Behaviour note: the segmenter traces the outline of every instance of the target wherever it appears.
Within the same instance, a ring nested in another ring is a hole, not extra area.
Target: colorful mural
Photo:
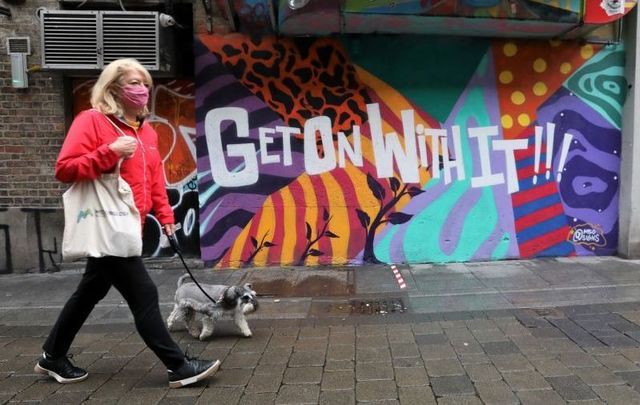
[[[277,264],[335,264],[373,262],[401,263],[491,260],[545,256],[606,255],[616,252],[617,241],[621,111],[628,86],[623,76],[624,54],[621,46],[584,45],[576,42],[522,41],[394,36],[323,38],[253,38],[239,35],[201,35],[196,42],[196,143],[200,214],[200,247],[203,260],[220,267]]]
[[[155,80],[150,102],[151,117],[147,118],[158,134],[158,147],[163,160],[167,185],[167,191],[176,219],[182,227],[176,233],[179,242],[185,254],[199,255],[199,246],[198,199],[195,155],[195,86],[192,80],[161,80]],[[173,254],[170,247],[162,247],[160,241],[162,233],[160,225],[152,213],[147,218],[144,230],[144,254],[154,256]],[[73,89],[73,103],[74,115],[85,109],[90,108],[90,92],[95,80],[76,80]]]

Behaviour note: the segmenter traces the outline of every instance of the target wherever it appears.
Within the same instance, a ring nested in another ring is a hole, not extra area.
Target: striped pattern
[[[348,127],[354,122],[360,125],[363,166],[356,167],[347,159],[347,167],[334,169],[327,173],[311,176],[305,173],[302,142],[298,137],[292,141],[292,166],[259,164],[260,177],[256,184],[238,188],[220,188],[212,179],[203,128],[204,115],[211,109],[222,106],[241,107],[248,111],[250,124],[249,141],[259,150],[258,128],[294,124],[274,106],[274,102],[246,83],[247,77],[229,69],[229,62],[220,63],[216,55],[221,53],[211,44],[223,45],[224,39],[197,43],[196,76],[198,87],[196,100],[198,167],[200,194],[201,245],[203,258],[224,267],[250,265],[333,264],[360,263],[367,236],[366,230],[361,223],[367,215],[372,221],[380,211],[381,205],[368,187],[367,174],[372,175],[386,194],[385,202],[393,195],[388,179],[378,179],[371,139],[365,115],[352,122],[348,116],[341,121]],[[562,194],[554,176],[546,180],[543,153],[537,184],[532,183],[534,154],[533,125],[537,122],[555,122],[554,116],[542,118],[549,100],[569,77],[584,65],[601,48],[589,45],[581,46],[564,43],[529,43],[525,41],[496,41],[489,56],[493,58],[497,80],[484,85],[492,95],[490,86],[495,85],[496,115],[490,122],[501,121],[504,139],[528,138],[529,150],[516,152],[517,172],[520,191],[511,195],[511,207],[497,210],[499,215],[513,220],[508,229],[500,228],[501,234],[495,237],[512,244],[516,236],[519,253],[514,248],[510,255],[522,257],[575,255],[575,247],[566,240],[569,233],[568,218],[577,217],[567,208],[568,181],[561,183],[566,193]],[[415,124],[437,129],[440,124],[411,102],[399,91],[363,68],[349,65],[356,73],[358,93],[367,102],[379,105],[383,133],[395,132],[402,139],[401,111],[411,108],[415,113]],[[456,216],[482,207],[476,199],[449,201],[430,186],[420,204],[407,206],[411,200],[407,195],[392,208],[413,216],[412,223],[420,226],[419,214],[437,206],[436,215]],[[410,234],[386,221],[377,231],[377,251],[386,250],[385,239],[391,230],[399,229],[394,237],[398,246],[409,243],[421,234]],[[284,51],[295,65],[298,50],[309,57],[309,46],[302,42],[299,49],[289,47]],[[223,129],[223,146],[238,142],[233,125]],[[312,94],[332,81],[319,80],[305,82]],[[396,262],[413,258],[398,256],[397,250],[389,250],[383,260]],[[226,163],[230,170],[243,170],[243,161],[227,157]],[[283,140],[276,138],[269,150],[270,155],[281,155]],[[430,173],[422,167],[419,171],[421,187],[430,182]],[[332,69],[318,65],[314,74],[327,78]],[[500,257],[503,251],[487,251],[476,258]],[[551,46],[561,57],[558,61],[547,57]],[[461,233],[457,222],[447,230],[455,236]],[[290,110],[291,117],[299,115],[295,102]],[[314,107],[311,117],[322,113],[321,107]],[[248,53],[249,57],[264,58],[260,52]]]
[[[279,170],[272,165],[259,165],[260,178],[254,185],[237,188],[221,188],[213,181],[204,130],[204,121],[207,112],[214,108],[231,106],[244,108],[248,113],[251,126],[249,139],[243,142],[252,142],[258,150],[258,127],[284,125],[279,116],[236,80],[202,42],[196,41],[195,45],[196,63],[196,81],[198,85],[196,93],[196,126],[197,134],[196,147],[198,155],[197,163],[199,176],[198,181],[200,196],[200,219],[201,255],[203,260],[210,262],[217,262],[229,251],[236,240],[246,238],[246,227],[271,194],[287,185],[303,172],[303,158],[302,151],[294,147],[292,151],[293,165],[286,170]],[[223,147],[235,141],[233,136],[234,126],[228,126],[222,130],[222,139]],[[230,170],[243,168],[243,161],[238,158],[227,159],[227,164]],[[281,141],[273,150],[282,149]]]
[[[407,287],[405,282],[400,272],[396,266],[392,264],[391,267],[393,273],[400,288],[400,289],[404,289]]]
[[[332,218],[327,229],[340,238],[322,238],[312,247],[322,252],[322,256],[310,256],[306,258],[305,265],[359,263],[358,256],[364,245],[366,234],[357,217],[356,208],[363,210],[373,219],[380,206],[367,187],[366,173],[377,175],[368,125],[361,128],[362,137],[363,167],[354,167],[348,159],[345,168],[338,168],[318,176],[310,176],[304,173],[268,198],[235,240],[232,247],[219,263],[219,267],[235,267],[243,265],[255,250],[251,241],[251,236],[259,240],[268,232],[268,238],[275,246],[258,252],[252,263],[258,266],[273,264],[291,265],[297,263],[306,245],[306,223],[311,224],[313,239],[324,224],[323,207],[327,209]],[[412,104],[396,90],[363,69],[356,66],[358,76],[368,88],[370,101],[380,105],[383,133],[395,132],[402,138],[403,130],[399,112],[404,109],[414,109],[416,113],[416,123],[422,123],[426,127],[438,127],[439,123]],[[379,179],[388,197],[393,194],[386,179]],[[421,184],[425,184],[430,178],[429,172],[420,169]],[[397,204],[396,210],[400,211],[411,199],[407,196]]]
[[[512,194],[513,212],[516,234],[520,251],[520,257],[527,258],[545,256],[571,256],[575,254],[573,246],[566,240],[570,230],[560,197],[554,175],[550,176],[549,181],[545,177],[544,165],[545,153],[541,154],[540,172],[537,177],[537,184],[533,185],[535,142],[533,132],[528,130],[529,139],[529,149],[515,152],[520,191]],[[543,142],[542,151],[546,151],[546,146]]]

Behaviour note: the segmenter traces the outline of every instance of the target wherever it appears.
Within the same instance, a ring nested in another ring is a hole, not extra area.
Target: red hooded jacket
[[[55,177],[65,183],[97,179],[102,173],[113,171],[119,159],[118,155],[108,147],[121,134],[112,124],[109,119],[127,135],[137,138],[138,144],[135,153],[121,164],[121,176],[130,186],[143,224],[148,213],[153,210],[161,225],[175,223],[172,209],[168,202],[162,160],[158,151],[158,136],[154,129],[145,121],[137,131],[114,116],[107,117],[95,109],[91,109],[82,112],[76,116],[67,134],[56,163]]]

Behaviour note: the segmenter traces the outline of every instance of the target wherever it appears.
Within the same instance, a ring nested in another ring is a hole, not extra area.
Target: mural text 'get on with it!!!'
[[[280,39],[269,37],[254,39],[237,35],[200,35],[196,42],[196,141],[200,218],[200,244],[202,259],[221,267],[278,264],[335,264],[373,262],[403,263],[490,260],[544,256],[603,255],[615,253],[617,243],[621,113],[627,87],[622,46],[583,45],[575,42],[511,41],[459,38],[430,38],[422,40],[404,36]]]

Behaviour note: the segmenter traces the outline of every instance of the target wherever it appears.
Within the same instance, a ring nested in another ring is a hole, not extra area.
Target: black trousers
[[[104,298],[112,286],[120,292],[126,301],[134,317],[136,328],[145,343],[160,359],[168,369],[175,369],[184,363],[185,355],[172,338],[165,325],[160,312],[157,288],[148,274],[140,257],[125,258],[117,257],[104,257],[102,258],[88,258],[85,272],[76,290],[64,306],[43,347],[46,353],[54,357],[65,356],[79,330],[97,303]]]

